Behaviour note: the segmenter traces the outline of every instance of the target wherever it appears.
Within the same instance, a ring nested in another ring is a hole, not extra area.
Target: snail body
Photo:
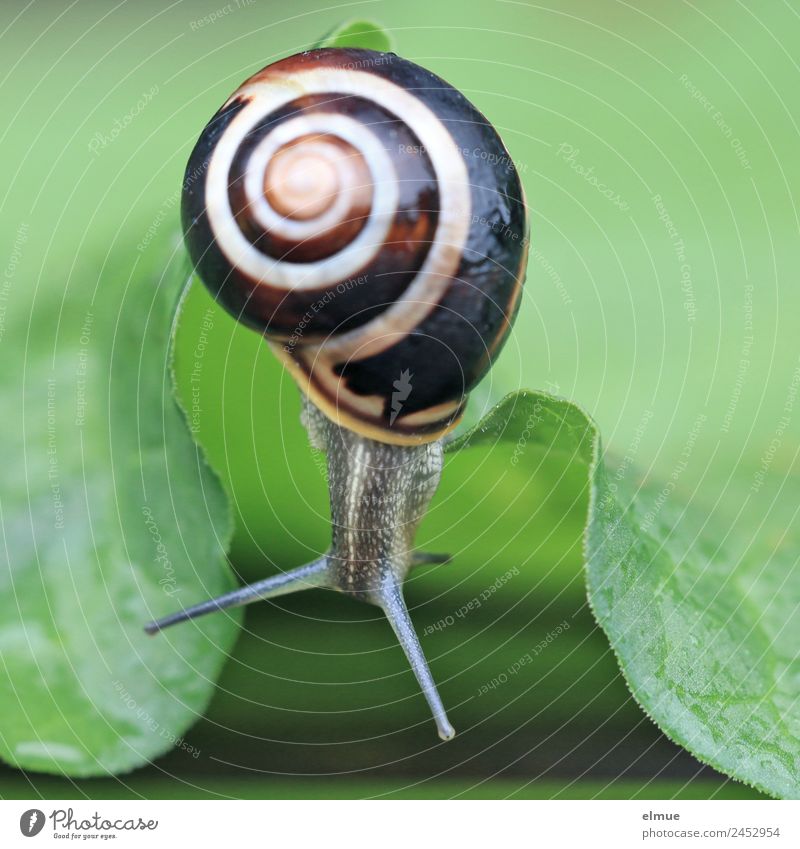
[[[359,49],[322,48],[284,59],[259,71],[238,88],[203,130],[187,164],[182,207],[185,242],[198,275],[216,298],[235,318],[260,332],[296,380],[304,396],[303,420],[312,442],[327,452],[333,533],[330,550],[317,561],[149,624],[149,633],[208,612],[314,586],[332,588],[382,607],[406,652],[444,739],[453,735],[402,598],[402,583],[413,565],[445,561],[447,557],[413,553],[413,537],[435,491],[442,468],[441,438],[459,423],[469,392],[490,368],[509,333],[519,305],[526,264],[528,224],[523,189],[513,162],[494,128],[460,92],[430,72],[395,55]]]

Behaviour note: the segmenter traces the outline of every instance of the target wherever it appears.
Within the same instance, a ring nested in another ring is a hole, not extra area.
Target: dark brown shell
[[[469,392],[485,374],[507,336],[518,308],[527,252],[527,215],[519,176],[497,132],[463,95],[432,73],[397,56],[365,50],[327,48],[300,54],[268,66],[241,85],[205,128],[187,164],[182,210],[186,243],[199,275],[218,300],[237,318],[263,333],[311,399],[331,418],[352,429],[382,441],[404,443],[435,440],[457,423]]]

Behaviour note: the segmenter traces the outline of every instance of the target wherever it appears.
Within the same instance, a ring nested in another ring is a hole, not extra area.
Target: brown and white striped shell
[[[519,175],[496,131],[463,95],[432,73],[398,56],[366,50],[327,48],[296,55],[266,67],[241,85],[205,128],[189,160],[184,183],[183,220],[186,242],[197,272],[218,300],[237,318],[262,332],[311,400],[333,421],[379,441],[402,444],[434,441],[458,423],[468,393],[485,374],[507,336],[518,308],[527,252],[527,216]]]

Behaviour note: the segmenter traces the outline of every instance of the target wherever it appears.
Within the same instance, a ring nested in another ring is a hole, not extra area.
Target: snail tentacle
[[[421,552],[415,552],[412,556],[412,569],[418,566],[433,565],[443,565],[452,562],[452,555],[443,553]]]
[[[390,575],[382,586],[380,596],[380,605],[388,619],[399,642],[404,651],[434,718],[439,736],[443,741],[450,741],[455,735],[455,730],[450,723],[407,609],[400,584]]]
[[[152,635],[170,626],[211,613],[226,609],[248,605],[255,602],[312,588],[325,586],[328,575],[328,557],[324,556],[314,561],[292,570],[237,589],[223,595],[197,604],[147,624],[143,630]]]

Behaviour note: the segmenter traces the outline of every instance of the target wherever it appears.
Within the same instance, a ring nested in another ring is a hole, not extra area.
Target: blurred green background
[[[500,131],[523,177],[532,215],[532,248],[526,292],[516,331],[469,410],[472,421],[501,395],[526,385],[574,399],[596,418],[624,483],[673,479],[677,498],[733,518],[776,430],[798,360],[798,129],[800,73],[790,47],[800,36],[799,4],[611,2],[358,2],[329,7],[317,2],[45,2],[26,5],[4,4],[0,14],[5,120],[1,133],[4,255],[15,262],[3,285],[3,322],[28,322],[33,305],[102,279],[124,281],[141,255],[176,231],[183,166],[202,126],[240,81],[270,61],[306,48],[343,19],[369,16],[390,30],[402,55],[432,69],[467,94]],[[528,456],[514,469],[505,458],[475,452],[449,461],[442,490],[423,529],[424,545],[456,555],[452,565],[415,574],[407,593],[420,632],[456,611],[510,569],[521,570],[475,612],[422,638],[459,737],[440,747],[412,678],[385,624],[370,610],[323,592],[253,607],[209,711],[185,737],[200,757],[179,749],[130,777],[72,782],[0,768],[2,796],[362,796],[749,796],[751,792],[704,767],[661,735],[631,700],[604,637],[586,609],[580,554],[585,472],[554,456]],[[323,476],[298,421],[298,394],[254,334],[238,328],[195,287],[179,330],[176,370],[184,399],[190,399],[195,346],[205,333],[198,438],[232,495],[237,522],[231,561],[244,581],[309,560],[327,546],[327,498]],[[570,625],[536,663],[482,697],[477,691],[565,621]],[[761,505],[792,466],[799,442],[795,426],[780,440]],[[16,368],[21,352],[2,349],[7,368]]]

